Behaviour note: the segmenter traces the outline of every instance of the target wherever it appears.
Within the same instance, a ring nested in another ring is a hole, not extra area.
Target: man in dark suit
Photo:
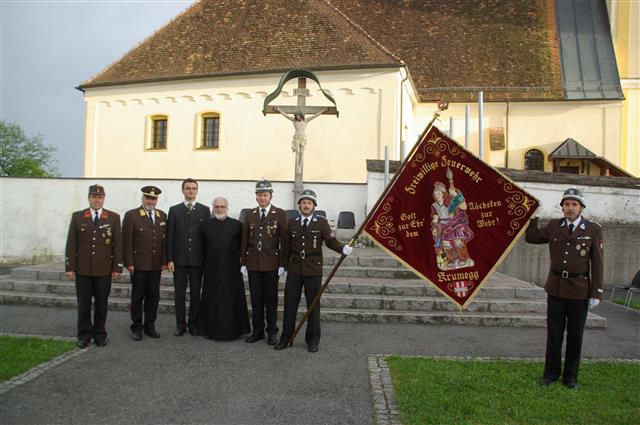
[[[153,338],[159,338],[160,334],[155,330],[155,324],[160,296],[160,283],[161,273],[165,266],[165,247],[166,215],[163,211],[155,209],[161,189],[154,186],[146,186],[141,189],[142,194],[142,206],[126,212],[123,221],[123,241],[124,263],[131,275],[132,286],[131,299],[131,326],[132,338],[137,341],[142,340],[142,332]]]
[[[344,245],[332,236],[330,226],[325,218],[314,213],[317,204],[316,195],[312,190],[304,190],[298,198],[300,215],[294,219],[289,220],[284,252],[285,264],[287,268],[287,276],[285,286],[285,300],[283,324],[283,330],[279,343],[275,346],[275,350],[282,350],[288,346],[288,342],[294,331],[298,305],[300,300],[303,287],[308,308],[321,288],[323,260],[322,251],[323,241],[327,247],[341,254],[348,255],[353,251],[349,245]],[[317,352],[321,335],[320,326],[320,305],[318,304],[309,316],[305,337],[309,352]]]
[[[538,218],[532,219],[526,231],[525,239],[528,243],[539,244],[549,243],[550,269],[545,288],[548,295],[547,304],[547,341],[544,374],[539,384],[547,386],[559,379],[561,372],[561,352],[565,327],[567,332],[564,370],[562,371],[563,383],[570,389],[578,388],[578,370],[581,356],[582,338],[588,310],[597,306],[602,298],[603,289],[603,241],[601,225],[588,220],[580,215],[586,206],[581,191],[575,188],[565,190],[560,203],[564,218],[551,220],[545,227],[538,229]]]
[[[65,253],[65,274],[69,280],[75,279],[76,293],[78,305],[77,334],[79,348],[85,348],[92,338],[97,346],[104,346],[107,342],[107,334],[105,325],[112,278],[118,278],[122,271],[122,245],[120,225],[120,217],[117,213],[104,209],[105,191],[103,186],[96,184],[90,186],[88,196],[90,207],[73,213],[67,237]],[[94,317],[92,325],[91,316],[92,298],[94,306]]]
[[[276,345],[278,329],[277,325],[278,279],[284,272],[282,251],[287,225],[287,217],[285,211],[271,204],[273,189],[271,183],[267,180],[260,180],[256,185],[255,193],[258,206],[247,214],[244,221],[241,248],[241,270],[244,275],[248,275],[252,310],[252,335],[247,338],[245,342],[252,343],[265,338],[265,309],[266,311],[266,321],[267,341],[269,345]]]
[[[204,247],[202,237],[202,225],[211,218],[211,213],[208,207],[196,201],[198,190],[198,181],[189,178],[182,181],[182,192],[184,196],[184,201],[170,208],[168,218],[166,247],[167,269],[173,273],[175,296],[176,329],[174,335],[181,336],[185,334],[187,327],[191,335],[198,335],[198,315],[201,298],[202,279],[203,275]],[[190,297],[188,323],[186,319],[186,291],[188,285]]]

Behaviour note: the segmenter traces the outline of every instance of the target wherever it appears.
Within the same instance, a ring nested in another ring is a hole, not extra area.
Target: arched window
[[[525,153],[524,160],[524,170],[540,170],[544,171],[544,155],[540,150],[536,149],[531,149]]]

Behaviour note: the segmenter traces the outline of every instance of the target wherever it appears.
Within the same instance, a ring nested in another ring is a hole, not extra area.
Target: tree
[[[29,138],[17,124],[9,123],[0,120],[0,176],[23,177],[50,177],[58,175],[58,171],[52,156],[55,151],[55,147],[45,144],[41,135],[39,134]]]

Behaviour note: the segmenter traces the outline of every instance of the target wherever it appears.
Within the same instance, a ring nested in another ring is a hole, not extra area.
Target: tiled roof
[[[444,98],[451,101],[475,100],[477,88],[485,88],[485,100],[564,99],[554,2],[550,0],[403,0],[201,0],[98,75],[82,84],[81,88],[149,81],[282,71],[294,68],[307,68],[313,70],[392,66],[398,67],[406,63],[421,100],[428,101]]]
[[[597,156],[591,151],[573,139],[568,137],[563,143],[558,146],[555,150],[548,155],[548,159],[585,159],[596,158]]]

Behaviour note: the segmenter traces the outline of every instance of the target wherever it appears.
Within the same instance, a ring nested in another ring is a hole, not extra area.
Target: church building
[[[291,69],[307,69],[318,76],[321,86],[307,79],[307,106],[332,106],[322,91],[334,98],[340,115],[321,115],[306,126],[304,181],[312,182],[364,183],[367,178],[367,160],[384,158],[386,148],[390,160],[401,160],[410,150],[442,100],[450,103],[436,124],[464,146],[466,133],[468,149],[492,166],[594,175],[631,176],[640,174],[638,83],[638,3],[570,0],[426,0],[404,1],[372,0],[200,0],[97,75],[80,84],[86,105],[84,177],[181,178],[292,181],[294,177],[293,124],[279,114],[262,115],[264,99],[277,88],[281,76]],[[296,80],[290,81],[271,105],[296,105]],[[616,51],[623,54],[626,87],[622,86]],[[480,135],[478,98],[481,91],[483,100],[482,130]]]

